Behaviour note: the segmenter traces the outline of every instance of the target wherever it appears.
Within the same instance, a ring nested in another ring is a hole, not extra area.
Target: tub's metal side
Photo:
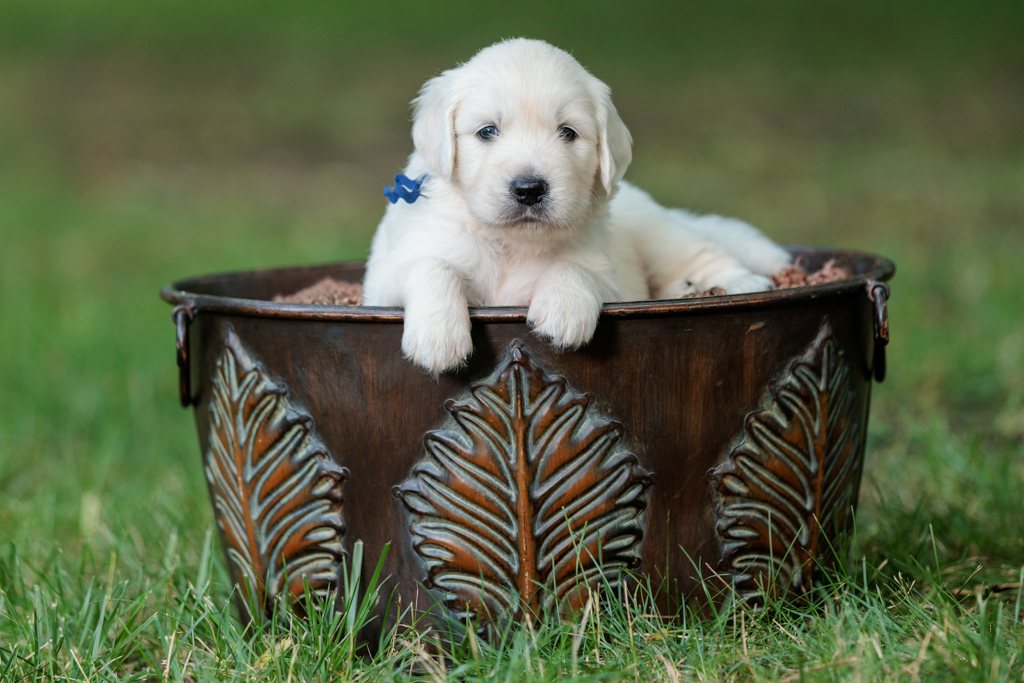
[[[174,290],[164,297],[180,306],[196,303],[185,337],[190,401],[194,405],[204,465],[233,580],[248,587],[242,613],[271,606],[275,595],[294,595],[304,581],[322,593],[337,585],[337,571],[357,540],[364,544],[364,576],[369,576],[388,544],[381,599],[366,635],[369,642],[396,621],[457,636],[469,620],[483,637],[496,625],[544,610],[580,608],[599,582],[627,589],[639,580],[654,587],[660,610],[671,615],[683,604],[738,598],[750,604],[811,591],[840,551],[859,489],[872,377],[877,372],[880,319],[877,284],[892,276],[891,262],[862,255],[877,267],[841,283],[753,296],[607,306],[592,343],[577,352],[559,352],[532,334],[520,310],[492,309],[473,313],[474,354],[464,370],[434,379],[401,357],[401,312],[283,305]],[[227,511],[252,500],[241,517]]]

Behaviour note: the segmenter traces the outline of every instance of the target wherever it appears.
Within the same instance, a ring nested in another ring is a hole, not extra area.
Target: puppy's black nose
[[[518,202],[527,206],[531,206],[540,202],[548,190],[548,184],[543,179],[536,177],[521,177],[514,179],[511,185],[512,191]]]

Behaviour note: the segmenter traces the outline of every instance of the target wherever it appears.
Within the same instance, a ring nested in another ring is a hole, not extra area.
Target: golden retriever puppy
[[[571,55],[542,41],[514,39],[485,48],[467,62],[428,81],[414,102],[414,149],[403,174],[418,181],[419,192],[389,206],[375,234],[364,280],[364,305],[404,307],[403,354],[433,374],[458,368],[472,352],[468,306],[528,306],[528,324],[559,348],[578,348],[592,338],[605,302],[677,297],[718,286],[732,295],[771,289],[767,276],[789,265],[791,256],[752,227],[740,221],[662,208],[641,190],[620,181],[631,160],[631,136],[612,104],[609,87],[586,71]]]

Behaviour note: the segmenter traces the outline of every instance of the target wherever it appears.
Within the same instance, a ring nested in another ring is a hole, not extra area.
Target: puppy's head
[[[417,150],[435,175],[449,182],[463,195],[476,219],[486,225],[508,230],[519,228],[544,231],[569,230],[585,224],[598,204],[610,196],[631,161],[631,136],[612,105],[609,87],[588,73],[571,55],[541,41],[515,39],[485,48],[469,61],[426,82],[415,102],[413,138]]]

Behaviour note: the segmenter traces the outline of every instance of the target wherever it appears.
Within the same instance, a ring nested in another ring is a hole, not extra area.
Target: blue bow
[[[391,204],[396,204],[400,198],[409,203],[415,202],[420,196],[420,187],[427,177],[426,173],[413,181],[402,173],[394,176],[395,182],[394,189],[390,186],[386,186],[383,191],[384,196],[389,200]]]

